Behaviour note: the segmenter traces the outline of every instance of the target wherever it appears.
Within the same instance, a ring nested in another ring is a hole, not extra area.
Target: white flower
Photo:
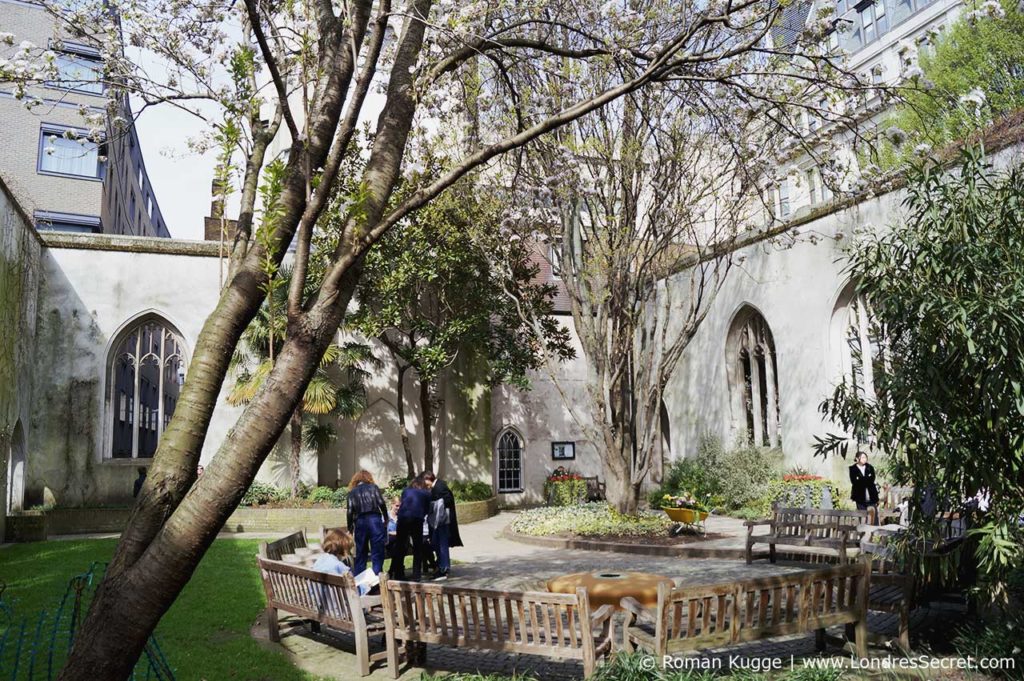
[[[14,34],[7,32],[0,32],[0,43],[10,45],[14,45]]]
[[[926,143],[922,143],[917,145],[914,149],[914,154],[920,157],[924,157],[930,154],[931,150],[931,146]]]
[[[986,101],[986,94],[979,88],[974,88],[967,94],[960,97],[959,102],[964,105],[970,105],[975,108],[979,108],[983,107]]]
[[[36,48],[36,46],[33,42],[26,40],[20,43],[19,49],[23,51],[28,52]]]
[[[913,66],[906,69],[903,74],[905,79],[910,80],[921,78],[924,74],[922,69],[918,66]]]

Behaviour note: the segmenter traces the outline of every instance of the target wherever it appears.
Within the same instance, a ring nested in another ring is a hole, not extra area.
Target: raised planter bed
[[[49,536],[64,535],[121,532],[126,525],[132,509],[126,508],[60,508],[42,512],[32,512],[7,518],[7,539],[14,541],[42,541]],[[345,523],[345,508],[285,508],[239,507],[228,519],[223,528],[224,532],[287,532],[302,528],[312,533],[318,532],[320,526],[339,526]],[[496,515],[498,511],[498,499],[494,497],[482,501],[458,503],[456,508],[460,524],[468,524]]]

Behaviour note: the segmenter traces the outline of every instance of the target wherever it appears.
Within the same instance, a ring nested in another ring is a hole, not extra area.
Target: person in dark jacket
[[[431,511],[428,517],[430,521],[432,546],[437,558],[437,572],[434,579],[439,581],[447,579],[450,569],[450,548],[463,546],[459,532],[454,495],[444,480],[437,478],[434,473],[429,471],[424,473],[424,481],[430,489],[432,502]]]
[[[430,507],[431,495],[420,475],[402,492],[398,511],[396,544],[391,571],[399,581],[405,579],[405,560],[411,541],[413,553],[413,582],[422,579],[423,565],[423,526]]]
[[[358,575],[365,571],[368,554],[370,558],[374,574],[379,575],[383,570],[387,540],[386,520],[387,516],[387,506],[383,494],[368,471],[360,470],[351,478],[347,503],[347,526],[354,536],[356,552],[353,562],[353,574]]]
[[[858,510],[865,510],[874,509],[877,514],[878,492],[876,481],[875,469],[868,463],[868,456],[866,452],[861,451],[856,454],[856,463],[849,467],[849,475],[852,489],[851,498],[856,504]]]

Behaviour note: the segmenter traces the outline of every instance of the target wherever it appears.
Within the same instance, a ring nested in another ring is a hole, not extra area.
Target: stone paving
[[[552,549],[518,543],[499,536],[512,517],[507,513],[460,528],[466,547],[453,550],[454,565],[449,583],[513,590],[544,590],[546,578],[572,572],[606,570],[651,572],[671,577],[680,583],[705,584],[798,571],[808,566],[757,561],[752,566],[738,560],[673,558],[590,551]],[[556,661],[536,656],[453,649],[441,646],[428,646],[426,667],[403,667],[402,679],[418,679],[424,670],[444,673],[459,672],[528,676],[543,681],[582,678],[582,665],[573,661]],[[359,679],[352,636],[339,632],[312,633],[305,624],[285,619],[281,644],[270,643],[263,618],[253,627],[253,635],[266,646],[284,650],[296,666],[318,676],[345,681]],[[764,658],[799,658],[814,655],[814,635],[798,635],[702,653],[722,668]],[[948,638],[948,628],[964,613],[957,607],[919,608],[912,617],[911,630],[917,639],[927,639],[934,630]],[[742,544],[743,522],[716,517],[717,524],[708,531],[730,534],[726,539],[712,540],[724,546]],[[898,625],[894,615],[871,613],[869,630],[894,636]],[[390,678],[385,666],[378,665],[369,678]],[[384,647],[382,639],[372,642],[376,651]]]

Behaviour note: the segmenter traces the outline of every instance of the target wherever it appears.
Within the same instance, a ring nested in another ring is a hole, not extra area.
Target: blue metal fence
[[[6,598],[4,585],[0,584],[0,681],[54,681],[66,659],[105,570],[106,563],[93,563],[86,572],[71,579],[59,603],[53,609],[43,610],[33,616],[16,612],[16,604]],[[174,675],[154,635],[149,639],[131,677],[132,681],[174,681]]]

